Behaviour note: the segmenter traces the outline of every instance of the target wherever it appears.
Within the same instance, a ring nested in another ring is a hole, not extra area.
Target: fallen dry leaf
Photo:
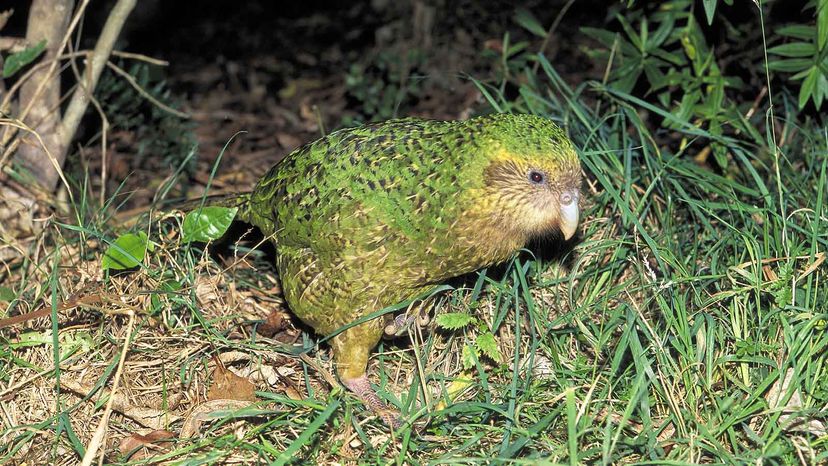
[[[213,382],[207,394],[208,400],[235,400],[253,402],[257,400],[255,393],[255,387],[248,379],[241,377],[220,365],[217,365],[212,374]]]
[[[119,448],[119,452],[129,458],[136,460],[147,458],[149,455],[149,449],[161,449],[156,444],[175,438],[175,433],[165,430],[154,430],[144,434],[134,433],[122,439]],[[139,453],[138,448],[143,448]]]
[[[203,307],[219,300],[218,288],[221,284],[222,279],[222,275],[205,276],[201,276],[196,277],[195,286],[195,292],[197,300]]]
[[[778,379],[771,387],[766,397],[769,406],[773,409],[781,409],[783,413],[779,417],[779,422],[786,431],[808,432],[820,437],[828,434],[828,430],[821,420],[795,414],[804,408],[801,396],[801,389],[795,388],[789,400],[783,404],[783,400],[785,395],[789,389],[794,375],[794,370],[790,367],[785,374],[784,378]]]
[[[185,420],[180,434],[180,438],[191,438],[200,430],[201,424],[205,421],[210,419],[211,414],[217,411],[237,410],[248,406],[247,402],[235,400],[212,400],[204,403],[196,407]]]
[[[125,395],[116,392],[113,402],[113,409],[135,421],[141,425],[150,429],[161,430],[169,424],[177,421],[181,418],[168,410],[156,409],[149,407],[137,405]],[[95,389],[94,384],[87,384],[71,378],[67,377],[61,379],[61,387],[68,390],[83,396],[88,397]],[[102,395],[110,396],[109,391],[104,391]]]
[[[268,337],[272,337],[278,332],[283,330],[289,327],[289,317],[281,310],[273,310],[268,315],[265,322],[258,326],[256,330],[258,334]]]

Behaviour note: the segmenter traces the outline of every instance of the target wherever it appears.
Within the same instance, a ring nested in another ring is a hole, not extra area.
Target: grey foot
[[[423,312],[413,316],[406,313],[396,315],[390,323],[385,326],[384,331],[384,337],[389,338],[399,337],[406,333],[411,326],[415,324],[420,327],[425,327],[430,322],[430,318],[427,312]]]

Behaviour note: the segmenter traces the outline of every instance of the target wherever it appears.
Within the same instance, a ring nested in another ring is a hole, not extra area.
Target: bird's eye
[[[528,177],[530,181],[534,184],[542,184],[545,182],[545,178],[544,174],[538,171],[530,171]]]

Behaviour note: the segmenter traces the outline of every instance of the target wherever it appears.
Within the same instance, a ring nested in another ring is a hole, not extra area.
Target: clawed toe
[[[376,413],[383,421],[386,425],[394,429],[399,429],[402,427],[403,423],[400,412],[394,409],[386,409]]]
[[[405,313],[394,316],[394,319],[384,327],[384,338],[395,338],[401,336],[406,333],[411,326],[415,324],[421,328],[426,326],[430,321],[430,317],[426,312],[422,312],[415,315],[410,315]]]

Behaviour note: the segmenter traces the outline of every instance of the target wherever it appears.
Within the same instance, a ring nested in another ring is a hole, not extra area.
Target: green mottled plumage
[[[581,173],[574,149],[562,130],[546,119],[532,116],[501,114],[454,122],[429,121],[410,118],[340,130],[295,150],[260,179],[240,217],[258,227],[277,244],[277,266],[287,302],[296,315],[324,336],[364,315],[415,296],[439,282],[508,259],[532,237],[556,230],[557,211],[550,199],[564,189],[577,189]],[[369,354],[382,336],[383,323],[378,318],[340,333],[331,342],[341,378],[350,379],[364,375]],[[540,169],[550,178],[543,192],[525,179],[529,169]]]

